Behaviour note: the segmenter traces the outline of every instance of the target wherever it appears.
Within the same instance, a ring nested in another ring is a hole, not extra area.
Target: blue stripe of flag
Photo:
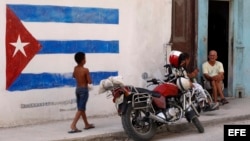
[[[62,74],[58,73],[43,73],[37,74],[27,73],[23,73],[25,74],[21,74],[17,79],[11,86],[8,90],[11,91],[18,91],[16,90],[22,91],[34,89],[43,89],[61,87],[75,87],[76,85],[75,79],[72,77],[72,73],[66,73]],[[101,72],[91,72],[90,74],[93,82],[91,83],[94,85],[99,85],[100,81],[103,79],[105,79],[111,76],[117,76],[119,72],[115,71],[111,72],[99,71]]]
[[[65,41],[51,41],[45,40],[47,41],[38,41],[41,43],[42,47],[38,54],[47,54],[66,53],[74,53],[80,51],[82,51],[86,53],[119,53],[119,41],[110,41],[92,40],[83,40]]]
[[[119,9],[103,8],[79,7],[56,6],[46,5],[25,5],[17,4],[19,5],[11,4],[9,5],[8,5],[21,20],[27,22],[53,22],[74,23],[85,23],[106,24],[118,24],[119,22]]]

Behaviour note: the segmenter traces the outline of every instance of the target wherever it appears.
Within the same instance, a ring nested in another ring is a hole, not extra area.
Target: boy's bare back
[[[86,87],[86,88],[89,86],[87,85],[92,83],[89,72],[88,68],[85,68],[81,66],[77,65],[78,66],[75,66],[73,74],[73,76],[76,80],[77,84],[77,87]]]

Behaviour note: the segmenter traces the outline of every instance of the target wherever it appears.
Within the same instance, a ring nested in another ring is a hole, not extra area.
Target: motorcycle
[[[108,78],[101,81],[100,86],[99,93],[108,92],[107,96],[113,96],[113,102],[114,102],[119,116],[121,116],[122,125],[126,134],[131,138],[136,141],[148,141],[153,138],[156,133],[156,129],[160,126],[166,124],[171,124],[175,123],[179,121],[183,118],[186,118],[188,122],[192,123],[197,129],[199,133],[204,133],[204,128],[199,119],[199,113],[196,108],[193,104],[192,99],[192,92],[191,87],[188,88],[184,91],[179,89],[179,86],[172,83],[162,81],[152,90],[147,89],[124,84],[120,76],[114,76]],[[148,83],[158,83],[155,78],[151,80],[147,80]],[[180,81],[180,83],[186,79],[181,78],[176,78],[177,82]]]

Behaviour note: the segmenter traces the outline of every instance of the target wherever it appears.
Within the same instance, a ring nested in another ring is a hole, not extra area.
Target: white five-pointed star
[[[21,53],[25,55],[23,56],[26,56],[26,54],[24,50],[24,47],[28,44],[30,43],[26,42],[22,42],[20,36],[21,35],[19,35],[16,42],[10,43],[11,45],[15,46],[15,50],[13,56],[15,56],[15,54],[19,51],[23,52]]]

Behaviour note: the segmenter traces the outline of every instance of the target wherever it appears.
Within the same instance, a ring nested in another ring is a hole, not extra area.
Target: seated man
[[[222,104],[226,104],[229,103],[225,98],[223,93],[222,82],[224,78],[224,71],[223,64],[221,62],[217,61],[217,52],[214,50],[210,50],[208,58],[209,60],[203,63],[202,68],[203,74],[206,80],[210,81],[212,88],[212,94],[215,102],[217,102],[218,100],[218,96],[219,96],[221,100],[220,101]]]

